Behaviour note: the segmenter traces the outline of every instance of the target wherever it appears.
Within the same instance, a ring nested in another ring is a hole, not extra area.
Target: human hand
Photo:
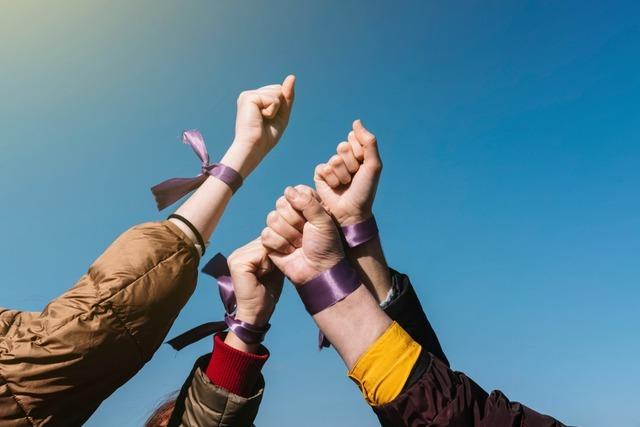
[[[258,238],[237,249],[229,256],[227,260],[235,292],[236,302],[236,311],[235,318],[260,327],[265,326],[273,313],[282,290],[284,276],[274,265],[270,260],[260,238]]]
[[[379,179],[382,169],[382,164],[378,150],[376,137],[364,127],[360,120],[356,120],[353,124],[353,129],[348,136],[348,141],[342,142],[337,146],[337,154],[331,157],[327,163],[318,165],[315,170],[314,179],[317,192],[326,208],[341,226],[345,226],[360,223],[372,216],[372,207]]]
[[[332,267],[345,257],[340,235],[332,219],[322,206],[315,193],[310,187],[299,185],[294,188],[288,186],[284,196],[277,200],[276,209],[267,216],[267,226],[261,234],[262,244],[268,249],[270,258],[277,267],[297,286],[301,286],[324,271]]]
[[[245,178],[277,143],[287,127],[294,100],[295,76],[289,75],[281,85],[277,84],[265,86],[258,89],[245,91],[240,94],[237,101],[236,132],[234,141],[229,151],[222,162],[238,171]]]

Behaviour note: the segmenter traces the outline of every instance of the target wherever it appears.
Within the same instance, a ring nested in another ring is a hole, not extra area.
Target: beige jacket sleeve
[[[199,257],[192,242],[171,221],[138,225],[122,234],[94,263],[74,287],[47,305],[41,313],[25,313],[0,308],[0,426],[70,426],[82,424],[106,398],[135,374],[152,356],[163,341],[175,319],[195,288]]]
[[[246,398],[232,393],[212,383],[203,371],[209,362],[210,354],[198,359],[176,400],[176,405],[170,425],[184,427],[251,427],[257,415],[264,391],[264,378],[260,376],[254,395]]]

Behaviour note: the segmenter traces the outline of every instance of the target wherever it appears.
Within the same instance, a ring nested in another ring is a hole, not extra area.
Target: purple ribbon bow
[[[243,180],[241,175],[236,171],[230,167],[219,163],[210,163],[210,158],[202,134],[196,130],[188,130],[183,132],[182,137],[183,143],[191,147],[202,163],[201,173],[195,177],[191,178],[175,178],[169,179],[151,188],[157,204],[158,210],[162,210],[174,203],[192,191],[200,187],[210,174],[229,185],[234,193],[242,184]]]
[[[202,272],[213,277],[217,280],[218,284],[219,293],[225,309],[225,316],[223,321],[219,321],[209,322],[198,326],[166,342],[176,350],[180,350],[189,345],[215,333],[228,329],[232,331],[243,341],[248,344],[256,344],[262,342],[270,327],[270,323],[263,327],[259,327],[243,321],[235,319],[234,315],[236,308],[236,299],[233,284],[227,262],[227,259],[219,252],[203,267]]]

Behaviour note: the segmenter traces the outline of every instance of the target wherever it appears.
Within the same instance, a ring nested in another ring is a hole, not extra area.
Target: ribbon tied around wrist
[[[379,232],[374,215],[369,218],[359,223],[341,227],[342,234],[346,243],[349,248],[354,248],[375,238]]]
[[[206,337],[228,329],[232,331],[239,339],[248,344],[260,344],[264,339],[266,334],[270,328],[270,324],[261,327],[239,320],[235,319],[236,303],[236,299],[232,281],[226,258],[219,252],[203,267],[202,272],[213,277],[217,280],[220,295],[225,311],[224,320],[204,323],[183,333],[166,342],[176,350],[180,350],[185,347]]]
[[[202,163],[201,173],[194,177],[190,178],[172,178],[155,185],[151,189],[157,204],[158,210],[162,210],[171,205],[192,191],[200,187],[209,176],[214,176],[229,186],[234,194],[243,182],[242,176],[232,168],[220,163],[210,163],[210,158],[202,134],[196,130],[188,130],[183,132],[182,137],[183,143],[191,147]]]
[[[301,286],[296,286],[297,291],[308,313],[312,316],[341,301],[361,286],[361,281],[357,273],[350,264],[346,257],[332,267],[315,277]],[[318,342],[318,349],[321,350],[325,347],[329,347],[330,343],[321,331],[319,331]]]

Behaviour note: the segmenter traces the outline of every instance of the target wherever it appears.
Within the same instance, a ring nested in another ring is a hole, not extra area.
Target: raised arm
[[[341,262],[348,264],[342,246],[340,235],[332,219],[324,209],[310,187],[302,186],[290,187],[285,191],[286,211],[291,217],[296,216],[298,220],[292,220],[298,226],[286,226],[290,224],[275,211],[268,218],[268,227],[263,230],[262,243],[270,250],[270,256],[274,263],[296,286],[299,292],[305,293],[305,287],[314,286],[311,282],[314,278],[331,271]],[[347,367],[351,368],[360,356],[390,325],[391,321],[379,307],[377,303],[365,286],[361,286],[361,282],[357,274],[349,275],[343,271],[335,273],[338,280],[352,280],[348,289],[333,290],[334,294],[343,293],[345,297],[324,303],[325,307],[308,308],[318,326],[339,353]]]
[[[294,101],[295,76],[288,76],[281,85],[269,85],[256,90],[241,92],[237,102],[236,134],[233,142],[220,162],[238,172],[245,180],[267,154],[278,142],[287,127]],[[194,194],[190,197],[176,210],[177,214],[187,219],[200,233],[204,242],[208,241],[233,193],[230,187],[217,178],[210,176]],[[170,219],[196,242],[197,238],[191,229],[180,220]]]
[[[382,164],[376,138],[363,125],[359,119],[353,123],[353,130],[349,132],[348,139],[337,145],[336,152],[326,163],[319,164],[315,169],[314,180],[317,192],[326,208],[341,228],[348,230],[373,219],[373,205],[382,168]],[[347,255],[359,272],[366,286],[380,303],[386,300],[392,287],[390,271],[382,249],[381,241],[378,233],[370,233],[367,240],[362,243],[347,245]]]
[[[0,310],[0,425],[80,425],[90,416],[100,403],[136,373],[152,356],[163,341],[178,314],[195,289],[200,254],[195,245],[200,240],[208,240],[232,194],[230,187],[217,178],[208,177],[204,183],[176,212],[187,221],[175,220],[149,223],[136,226],[123,233],[94,263],[74,287],[47,305],[41,313],[28,313]],[[245,178],[278,141],[287,124],[293,103],[294,79],[291,75],[281,84],[243,93],[239,98],[235,140],[221,162]]]
[[[423,425],[494,427],[562,427],[561,423],[551,417],[540,414],[516,402],[512,402],[497,390],[489,394],[464,374],[453,371],[425,350],[396,322],[392,322],[366,288],[344,268],[340,268],[344,259],[338,230],[308,188],[300,186],[286,191],[285,197],[290,206],[289,212],[296,212],[305,223],[295,230],[281,226],[282,220],[274,217],[262,236],[263,243],[270,251],[270,257],[295,285],[305,306],[322,331],[332,343],[349,369],[349,376],[359,385],[364,397],[378,416],[382,425],[392,427]],[[308,286],[313,286],[313,293],[306,290]]]
[[[264,390],[264,380],[260,372],[263,365],[269,357],[269,351],[260,344],[265,334],[247,334],[246,330],[242,331],[232,329],[227,333],[220,333],[215,336],[212,353],[198,359],[193,370],[178,395],[169,425],[178,425],[186,427],[251,426],[257,414]],[[268,331],[270,319],[281,292],[284,277],[281,272],[275,269],[259,238],[238,249],[229,257],[228,264],[235,294],[236,307],[234,320],[248,323],[252,330]]]
[[[346,244],[346,254],[359,273],[364,283],[390,318],[397,322],[424,348],[448,365],[448,361],[436,335],[407,276],[389,268],[382,247],[381,239],[378,233],[373,214],[373,205],[382,168],[382,160],[379,152],[377,138],[356,119],[346,141],[339,143],[335,154],[327,162],[316,166],[314,178],[316,189],[323,203],[343,231]]]

